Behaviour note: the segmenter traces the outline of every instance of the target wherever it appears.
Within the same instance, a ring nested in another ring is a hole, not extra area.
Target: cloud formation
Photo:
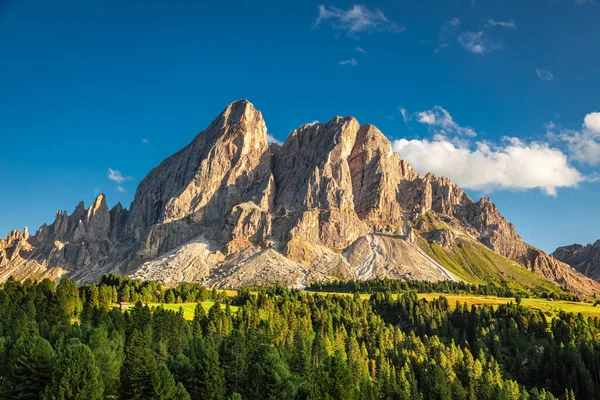
[[[144,144],[149,144],[149,140],[146,138],[144,138],[140,141]]]
[[[371,32],[392,32],[397,33],[405,30],[405,27],[398,25],[387,18],[381,10],[377,9],[370,9],[363,5],[355,5],[346,10],[330,6],[318,5],[319,14],[314,24],[315,28],[323,22],[328,21],[334,29],[344,32],[349,36],[355,36],[360,33]]]
[[[482,54],[490,52],[496,50],[502,49],[502,44],[493,40],[483,31],[473,32],[468,31],[461,33],[458,37],[458,41],[463,48],[473,53],[478,54]]]
[[[593,112],[586,115],[581,130],[576,130],[559,128],[552,122],[547,125],[547,136],[551,139],[564,143],[568,149],[569,157],[573,161],[592,166],[596,166],[600,165],[600,112]]]
[[[446,176],[465,188],[489,192],[501,189],[520,190],[539,189],[549,195],[556,196],[558,188],[575,186],[588,179],[569,163],[569,156],[564,152],[545,143],[535,141],[527,143],[515,137],[505,137],[497,144],[481,141],[472,141],[477,134],[472,128],[459,126],[447,110],[440,106],[436,106],[431,109],[412,114],[418,122],[428,125],[433,136],[429,139],[417,139],[413,140],[401,139],[393,142],[393,149],[399,156],[407,161],[420,173],[431,172],[439,176]],[[596,121],[596,115],[587,119],[594,129],[600,129],[600,121]]]
[[[451,39],[455,37],[461,22],[458,18],[455,17],[443,24],[438,34],[439,45],[434,51],[434,53],[438,53],[442,49],[449,47]]]
[[[596,135],[600,135],[600,112],[594,112],[587,114],[584,118],[584,122],[583,127],[590,132]]]
[[[536,69],[536,73],[539,78],[543,80],[550,81],[552,81],[554,78],[553,74],[551,71],[539,68],[538,66]]]
[[[120,192],[125,192],[125,190],[123,186],[122,185],[123,182],[128,181],[132,179],[133,178],[129,176],[125,176],[118,170],[114,170],[110,168],[108,168],[108,179],[113,181],[117,183],[116,189]]]
[[[357,66],[358,63],[356,59],[354,58],[347,60],[343,60],[339,61],[339,65],[344,65]]]
[[[280,145],[282,145],[282,142],[276,139],[273,135],[269,134],[267,134],[267,140],[268,144],[272,144],[274,143]]]
[[[548,195],[555,196],[559,187],[573,187],[585,180],[584,176],[568,163],[567,156],[559,150],[550,147],[546,144],[534,142],[527,144],[514,137],[504,139],[500,145],[494,146],[480,141],[471,146],[462,146],[445,139],[423,140],[396,140],[393,144],[394,151],[402,158],[406,160],[418,171],[422,173],[431,172],[437,175],[447,177],[465,188],[489,192],[500,189],[524,190],[538,188]]]
[[[404,123],[406,124],[409,122],[410,118],[407,111],[404,107],[399,107],[399,110],[403,118]]]
[[[499,27],[511,29],[515,29],[518,27],[517,26],[514,20],[504,21],[498,21],[491,19],[487,19],[489,20],[485,23],[485,27]]]
[[[415,113],[418,122],[428,125],[436,131],[436,134],[445,136],[454,135],[459,136],[474,137],[478,135],[471,127],[462,127],[455,122],[453,118],[447,110],[440,106],[435,106],[431,109]],[[404,115],[406,111],[402,114]]]
[[[361,53],[365,55],[369,54],[367,52],[367,51],[360,47],[356,47],[355,51],[356,49],[356,51]]]

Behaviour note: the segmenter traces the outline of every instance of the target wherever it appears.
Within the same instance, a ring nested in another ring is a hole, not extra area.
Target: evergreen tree
[[[121,367],[120,380],[120,394],[121,398],[129,400],[141,400],[153,398],[154,390],[153,383],[157,367],[156,360],[151,349],[149,340],[141,333],[134,329],[125,348],[125,358]]]
[[[192,340],[189,351],[189,358],[193,371],[192,375],[186,386],[189,390],[192,399],[199,399],[220,400],[224,398],[226,393],[224,372],[220,366],[218,347],[214,339],[211,337],[203,338],[197,337]]]
[[[93,400],[102,399],[104,388],[93,354],[87,346],[81,343],[76,339],[72,339],[66,347],[54,367],[51,385],[46,389],[45,396],[45,400]]]
[[[8,372],[2,383],[2,393],[4,398],[11,399],[39,399],[46,387],[51,382],[54,352],[50,343],[45,339],[40,336],[32,329],[27,329],[18,339],[11,350],[8,362]]]
[[[166,365],[163,364],[156,369],[154,375],[152,383],[153,389],[153,394],[152,399],[161,400],[189,400],[190,398],[189,394],[181,384],[176,384],[174,379]]]
[[[101,377],[104,384],[104,392],[105,396],[115,396],[118,394],[120,371],[123,360],[123,340],[121,335],[114,331],[109,339],[106,327],[102,326],[99,328],[94,329],[89,339],[89,346],[93,353],[98,367],[101,372]]]

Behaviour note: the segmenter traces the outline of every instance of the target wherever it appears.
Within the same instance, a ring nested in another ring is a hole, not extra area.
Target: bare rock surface
[[[576,270],[596,280],[600,280],[600,239],[594,243],[585,245],[575,244],[557,248],[552,254],[553,257],[563,262],[568,264]]]

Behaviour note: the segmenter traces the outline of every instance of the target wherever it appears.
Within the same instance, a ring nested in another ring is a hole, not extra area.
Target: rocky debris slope
[[[551,254],[554,258],[568,264],[576,270],[589,277],[597,281],[600,281],[600,239],[594,243],[586,245],[575,244],[558,248]]]
[[[73,278],[84,281],[95,281],[104,273],[113,272],[166,282],[192,281],[219,286],[235,286],[276,281],[300,287],[312,281],[324,279],[368,279],[374,277],[438,280],[459,278],[433,259],[422,246],[423,240],[430,240],[450,249],[458,238],[478,241],[499,254],[564,287],[588,294],[599,287],[565,265],[524,243],[488,198],[474,203],[463,190],[445,178],[418,174],[392,151],[391,142],[373,125],[361,125],[352,117],[336,117],[326,123],[306,124],[292,132],[283,145],[268,145],[266,126],[261,114],[249,101],[241,100],[231,104],[186,147],[166,159],[140,183],[129,211],[119,204],[109,211],[103,194],[86,210],[81,202],[72,213],[58,212],[54,224],[42,226],[34,236],[21,240],[20,257],[44,268],[61,267]],[[16,266],[8,254],[14,246],[4,245],[0,258],[6,266]],[[445,232],[437,232],[439,227],[422,223],[427,214],[443,222]]]

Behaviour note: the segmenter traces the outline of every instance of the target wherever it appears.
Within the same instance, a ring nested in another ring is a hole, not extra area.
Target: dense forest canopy
[[[275,286],[254,291],[242,288],[235,297],[187,283],[168,289],[155,282],[143,282],[113,275],[104,277],[98,285],[79,286],[70,280],[19,283],[11,279],[0,287],[0,397],[10,399],[348,399],[600,399],[600,321],[562,312],[550,321],[544,314],[514,303],[497,307],[451,306],[444,297],[429,302],[419,298],[411,287],[398,288],[399,297],[388,290],[375,292],[368,298],[304,292]],[[185,320],[183,310],[175,312],[145,302],[197,302],[193,320]],[[211,298],[215,303],[207,312],[201,303]]]

